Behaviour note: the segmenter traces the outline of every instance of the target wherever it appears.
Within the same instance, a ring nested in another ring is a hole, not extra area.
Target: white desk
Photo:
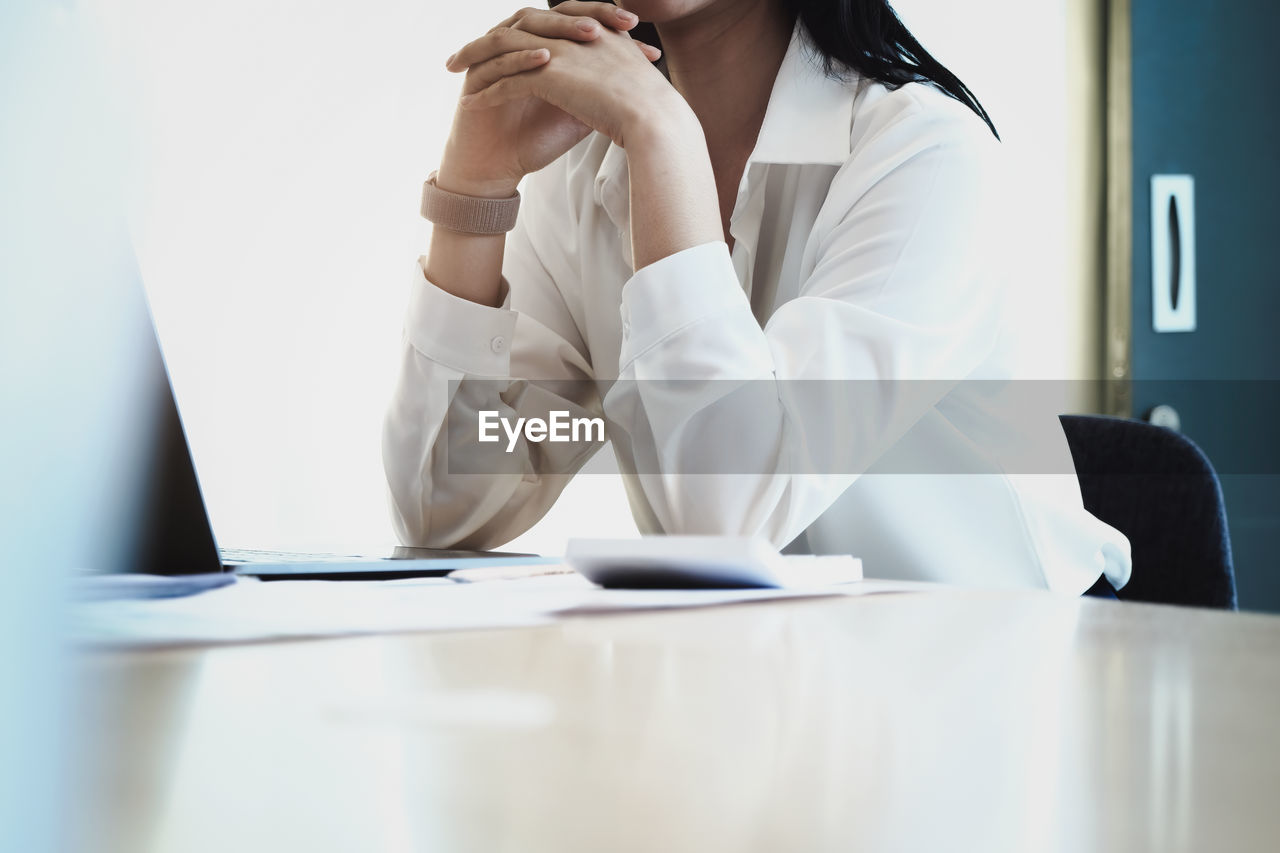
[[[1280,846],[1280,618],[1052,598],[1046,594],[944,592],[756,604],[699,611],[574,619],[551,627],[269,644],[202,650],[82,654],[82,731],[89,740],[74,821],[82,850],[181,851],[707,851],[915,850],[924,851],[1271,851]]]

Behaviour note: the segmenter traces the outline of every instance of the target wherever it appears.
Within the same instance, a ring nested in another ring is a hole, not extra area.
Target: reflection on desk
[[[926,851],[1271,850],[1280,832],[1280,732],[1280,618],[1068,599],[1040,593],[956,592],[769,603],[687,612],[580,618],[522,630],[390,636],[164,652],[100,652],[81,655],[85,748],[75,828],[82,849],[120,851],[658,851],[915,850]]]

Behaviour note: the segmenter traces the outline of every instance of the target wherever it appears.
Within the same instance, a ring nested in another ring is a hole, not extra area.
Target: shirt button
[[[502,336],[496,336],[491,339],[490,344],[491,351],[494,353],[500,353],[506,348],[506,339]]]

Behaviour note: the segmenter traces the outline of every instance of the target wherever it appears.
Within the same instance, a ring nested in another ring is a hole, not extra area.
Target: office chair
[[[1061,421],[1077,471],[1085,509],[1127,535],[1132,547],[1133,569],[1130,581],[1116,596],[1124,600],[1231,609],[1237,608],[1236,590],[1225,506],[1218,478],[1205,454],[1189,439],[1176,432],[1140,421],[1112,417],[1061,415]]]

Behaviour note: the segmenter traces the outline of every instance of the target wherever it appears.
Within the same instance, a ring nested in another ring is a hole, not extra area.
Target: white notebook
[[[816,588],[859,581],[863,578],[861,560],[848,555],[783,555],[766,540],[751,536],[645,536],[639,539],[572,539],[566,549],[565,562],[590,580],[604,587],[627,588]]]

